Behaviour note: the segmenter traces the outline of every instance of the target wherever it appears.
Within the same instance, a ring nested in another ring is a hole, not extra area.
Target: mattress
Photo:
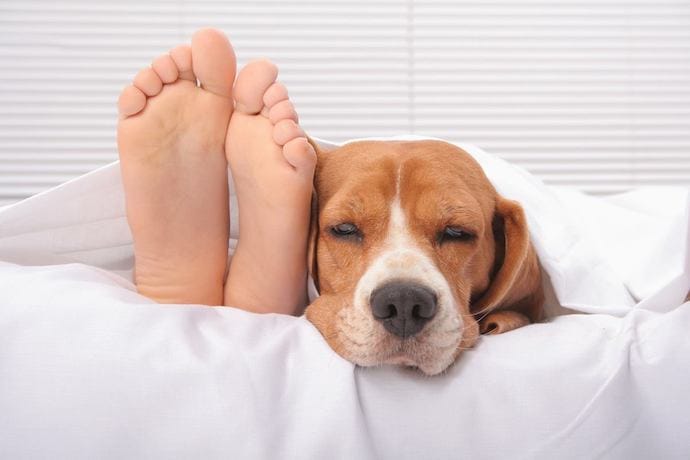
[[[685,301],[690,287],[690,190],[682,188],[647,188],[601,199],[547,186],[523,170],[471,145],[458,145],[476,157],[501,195],[522,202],[545,277],[548,320],[501,335],[484,337],[441,376],[426,377],[408,368],[389,366],[360,368],[336,355],[306,318],[273,314],[259,315],[233,308],[157,304],[137,294],[131,280],[133,256],[118,168],[116,163],[0,211],[0,454],[6,458],[545,458],[690,458],[690,302]],[[231,252],[239,236],[236,214],[231,225]],[[231,210],[236,202],[231,180]]]

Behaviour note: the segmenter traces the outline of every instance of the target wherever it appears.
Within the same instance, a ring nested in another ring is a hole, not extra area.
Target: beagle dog
[[[432,140],[417,141],[356,141],[324,153],[313,142],[318,155],[309,249],[310,272],[320,295],[305,311],[307,319],[313,323],[333,349],[345,359],[364,367],[388,363],[418,367],[426,375],[438,374],[448,368],[463,351],[473,346],[481,334],[499,334],[538,321],[542,312],[543,295],[538,260],[529,239],[525,216],[521,205],[498,195],[479,165],[469,154],[449,143]]]

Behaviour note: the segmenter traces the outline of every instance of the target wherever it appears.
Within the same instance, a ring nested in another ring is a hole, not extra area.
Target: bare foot
[[[228,210],[227,167],[224,151],[225,136],[233,108],[232,87],[235,75],[235,55],[226,37],[217,30],[205,29],[194,34],[191,46],[180,46],[154,60],[151,68],[143,69],[135,78],[132,85],[124,89],[119,100],[118,146],[126,198],[127,216],[134,240],[135,260],[135,282],[140,293],[161,303],[190,303],[221,305],[223,300],[223,286],[226,267],[229,219]]]
[[[276,81],[278,70],[271,62],[261,60],[250,63],[239,73],[234,91],[236,109],[230,121],[226,143],[226,152],[238,196],[240,233],[237,248],[231,262],[225,289],[225,304],[257,312],[297,313],[306,303],[306,257],[311,198],[316,155],[298,124],[298,118],[284,86]]]

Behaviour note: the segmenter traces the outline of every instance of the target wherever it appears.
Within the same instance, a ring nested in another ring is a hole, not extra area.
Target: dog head
[[[329,152],[318,152],[309,254],[310,270],[321,295],[306,309],[306,316],[319,330],[333,349],[346,359],[363,366],[391,363],[417,367],[427,375],[440,373],[453,363],[462,351],[474,345],[480,333],[502,333],[539,319],[543,297],[538,262],[530,242],[523,210],[519,204],[499,196],[476,161],[454,145],[439,141],[362,141],[350,143]]]

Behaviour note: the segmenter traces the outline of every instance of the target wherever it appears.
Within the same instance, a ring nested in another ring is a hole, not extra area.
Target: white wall
[[[0,0],[0,205],[16,201],[116,159],[115,134],[115,103],[119,89],[156,55],[187,39],[197,27],[212,25],[227,31],[235,45],[240,61],[265,55],[278,63],[309,134],[334,140],[373,135],[420,133],[476,143],[490,151],[521,164],[550,183],[572,185],[593,193],[613,192],[648,184],[690,184],[690,0],[468,1],[374,0],[212,1],[70,1]]]

